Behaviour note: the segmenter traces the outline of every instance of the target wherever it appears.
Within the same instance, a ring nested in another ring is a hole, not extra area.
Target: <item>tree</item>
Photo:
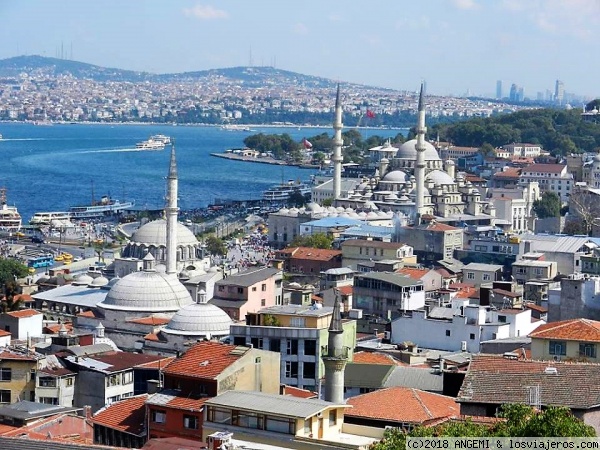
[[[301,207],[307,203],[310,199],[310,194],[302,194],[299,189],[294,189],[292,193],[290,195],[288,199],[287,204],[290,206]]]
[[[576,233],[590,235],[594,228],[600,225],[600,200],[598,196],[588,190],[580,188],[573,192],[569,198],[569,202],[570,206],[569,210],[574,218],[573,222],[577,223],[580,233]]]
[[[558,217],[560,216],[561,204],[560,197],[554,192],[547,191],[542,194],[541,199],[534,201],[533,205],[533,209],[537,216],[537,217],[542,219],[545,218]]]
[[[495,151],[494,147],[490,144],[486,142],[479,149],[481,154],[485,157],[490,157],[495,155]]]
[[[305,247],[325,249],[332,249],[333,239],[324,233],[316,233],[312,235],[301,236],[297,236],[290,244],[291,247]]]
[[[15,296],[21,293],[20,287],[16,280],[24,277],[28,275],[28,268],[24,265],[13,259],[0,259],[0,284],[4,298],[4,300],[0,305],[1,312],[13,311],[19,309],[21,305],[21,301],[19,300],[15,301]]]
[[[206,240],[206,247],[208,251],[211,255],[217,255],[221,256],[227,254],[227,249],[225,244],[223,240],[215,236],[209,236]]]

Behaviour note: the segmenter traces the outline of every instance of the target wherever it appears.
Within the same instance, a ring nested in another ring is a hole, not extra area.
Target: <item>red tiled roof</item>
[[[147,316],[149,317],[145,317],[133,319],[128,320],[127,322],[145,325],[163,325],[167,324],[170,320],[171,319],[163,317]]]
[[[170,359],[163,356],[125,352],[112,352],[95,355],[90,358],[91,359],[105,363],[110,366],[103,370],[109,372],[116,372],[132,368],[145,363]]]
[[[176,358],[174,357],[168,357],[163,359],[149,362],[136,365],[135,368],[154,369],[159,369],[165,367]]]
[[[34,316],[41,314],[41,313],[33,309],[22,309],[24,310],[12,311],[6,313],[6,314],[12,317],[17,318],[26,318]]]
[[[224,370],[239,359],[243,354],[240,348],[239,353],[233,351],[239,348],[237,346],[209,341],[203,341],[193,346],[184,354],[167,365],[162,371],[166,374],[178,375],[195,378],[207,378],[214,379]]]
[[[446,269],[442,268],[438,268],[440,269],[434,269],[444,278],[451,278],[454,276],[451,274]]]
[[[2,435],[10,432],[20,428],[21,427],[18,427],[10,425],[0,424],[0,435]]]
[[[115,429],[120,431],[138,436],[144,433],[145,427],[145,403],[148,397],[148,393],[133,397],[114,403],[107,407],[101,410],[93,416],[92,421],[97,424],[105,427]]]
[[[353,360],[354,363],[363,363],[383,365],[405,365],[391,356],[383,353],[375,352],[369,352],[362,351],[354,353]]]
[[[16,360],[29,361],[36,362],[35,358],[26,355],[5,350],[4,350],[0,352],[0,360]]]
[[[11,336],[11,333],[3,330],[0,330],[0,337],[9,336]]]
[[[497,172],[492,176],[495,178],[518,178],[521,174],[521,170],[523,169],[517,168],[507,168],[507,169],[503,171]]]
[[[565,169],[566,165],[560,164],[533,164],[528,166],[523,169],[523,172],[556,173],[560,173]]]
[[[314,392],[308,390],[302,389],[296,387],[284,385],[282,391],[282,395],[287,395],[300,398],[308,399],[317,398],[318,394]]]
[[[152,438],[143,447],[144,450],[199,450],[208,448],[206,444],[194,440],[177,437],[170,437],[168,438]]]
[[[73,331],[73,327],[71,323],[65,323],[63,324],[54,324],[45,326],[43,332],[47,334],[58,334],[60,328],[64,325],[68,333]]]
[[[349,398],[346,404],[354,406],[350,409],[345,411],[346,416],[372,419],[392,422],[422,424],[442,418],[455,416],[460,413],[460,409],[454,398],[415,389],[400,387],[392,387]]]
[[[185,397],[175,397],[168,402],[167,402],[165,406],[177,409],[180,409],[190,411],[201,411],[206,401],[211,399],[211,397],[204,397],[197,399]]]
[[[412,268],[408,267],[406,267],[396,270],[396,273],[398,273],[406,275],[415,280],[421,280],[428,272],[429,274],[429,269]]]
[[[352,295],[353,293],[353,286],[351,285],[347,285],[349,286],[342,286],[337,288],[337,289],[341,295],[345,296]]]
[[[285,255],[291,258],[296,259],[300,259],[316,261],[329,261],[333,259],[342,255],[342,251],[336,250],[322,249],[306,247],[296,247],[282,250],[278,253],[281,255]]]
[[[77,373],[62,367],[58,368],[52,368],[48,367],[43,369],[38,370],[38,374],[42,376],[53,376],[58,377],[63,376],[74,375]]]
[[[524,306],[525,308],[530,309],[534,311],[537,311],[541,313],[546,313],[548,312],[548,308],[532,303],[525,303]]]
[[[91,310],[89,311],[85,311],[76,315],[79,317],[88,317],[92,318],[96,317],[96,314]]]
[[[144,339],[149,341],[160,342],[161,340],[158,335],[158,333],[150,333],[146,335],[145,334]]]
[[[549,323],[539,326],[534,332],[530,333],[529,337],[543,339],[555,339],[579,341],[592,342],[600,342],[600,322],[587,319],[575,319]]]
[[[446,231],[459,230],[459,228],[444,224],[435,222],[437,223],[431,223],[425,228],[429,231]]]

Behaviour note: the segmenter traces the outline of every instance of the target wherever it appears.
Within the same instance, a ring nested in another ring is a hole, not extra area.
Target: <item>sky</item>
[[[341,81],[402,90],[416,90],[422,80],[426,80],[429,93],[440,95],[495,95],[496,80],[502,80],[505,95],[513,82],[523,87],[526,95],[534,98],[538,91],[553,90],[557,79],[563,80],[566,91],[591,97],[600,96],[597,79],[600,68],[595,35],[600,29],[600,0],[257,0],[104,0],[100,1],[66,0],[0,0],[0,58],[36,54],[54,57],[62,50],[64,57],[87,62],[103,66],[159,73],[168,73],[250,65],[264,65]]]

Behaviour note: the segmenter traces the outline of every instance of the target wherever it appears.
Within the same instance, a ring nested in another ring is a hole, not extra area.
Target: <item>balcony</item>
[[[328,346],[323,346],[321,350],[321,357],[325,359],[337,359],[341,360],[348,359],[349,357],[349,347],[344,347],[340,350],[331,352],[334,354],[329,354]]]

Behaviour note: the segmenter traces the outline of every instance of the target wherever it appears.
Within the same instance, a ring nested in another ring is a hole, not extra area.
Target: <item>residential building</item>
[[[418,267],[403,267],[395,272],[404,275],[405,275],[417,281],[422,281],[426,296],[429,297],[434,293],[443,287],[443,277],[441,273],[433,269],[429,269]]]
[[[405,431],[409,431],[418,426],[426,426],[432,424],[438,424],[442,421],[459,415],[460,408],[454,398],[434,393],[403,387],[392,387],[356,396],[348,399],[347,404],[353,407],[345,412],[345,422],[361,426],[379,428],[382,432],[389,427],[399,428]]]
[[[413,248],[413,252],[418,256],[418,262],[424,264],[432,263],[435,261],[445,259],[450,259],[454,256],[454,251],[463,247],[463,228],[459,228],[444,224],[433,221],[416,226],[402,228],[401,238],[405,242],[409,242]]]
[[[521,187],[509,189],[507,188],[492,188],[488,195],[491,195],[491,199],[496,211],[496,224],[504,223],[510,227],[509,230],[514,233],[520,233],[533,230],[534,224],[535,214],[533,210],[533,203],[541,197],[539,186],[537,182],[530,182]]]
[[[493,174],[491,180],[490,187],[499,188],[514,188],[518,186],[521,179],[522,168],[504,166],[498,171]],[[504,164],[502,165],[506,164],[506,161],[500,161]]]
[[[600,344],[600,322],[582,318],[544,324],[529,335],[531,339],[531,358],[538,360],[571,361],[600,362],[598,351]]]
[[[533,260],[522,259],[517,261],[512,264],[512,275],[515,281],[520,285],[524,285],[531,280],[548,280],[554,278],[557,274],[557,264],[555,261]]]
[[[353,286],[354,271],[347,267],[340,267],[342,268],[330,269],[321,274],[320,289],[322,291],[333,288],[338,288],[344,286]]]
[[[266,267],[261,268],[253,268],[230,275],[215,284],[215,296],[208,302],[221,308],[234,320],[243,320],[248,312],[257,312],[261,307],[271,306],[282,303],[282,274],[280,270]]]
[[[246,324],[235,324],[230,327],[234,345],[251,345],[255,348],[267,350],[280,354],[281,359],[280,374],[281,383],[312,391],[316,391],[325,372],[324,365],[320,357],[321,349],[328,343],[328,328],[330,324],[333,312],[333,307],[323,307],[316,305],[297,305],[275,306],[261,309],[258,313],[248,314]],[[348,358],[352,361],[352,352],[356,345],[356,320],[342,320],[344,346],[350,349]]]
[[[342,260],[342,252],[338,250],[322,249],[303,247],[290,247],[277,251],[275,255],[275,259],[283,260],[284,264],[283,267],[285,272],[317,275],[330,269],[340,268]]]
[[[315,449],[343,447],[349,449],[365,449],[377,439],[344,432],[344,411],[349,406],[315,399],[306,399],[294,397],[254,392],[228,391],[206,402],[206,409],[204,421],[203,434],[208,437],[217,432],[232,432],[237,439],[280,447],[299,449]]]
[[[597,418],[600,411],[600,384],[594,381],[600,378],[600,364],[554,362],[516,359],[511,356],[474,355],[464,379],[456,400],[460,405],[461,415],[495,417],[501,405],[508,403],[524,403],[543,408],[550,406],[563,406],[569,408],[576,417],[595,428],[597,434],[600,430]]]
[[[470,263],[463,267],[463,281],[476,286],[480,286],[485,283],[501,280],[502,276],[503,266],[494,264],[474,263]]]
[[[425,291],[422,280],[417,281],[407,276],[401,274],[388,272],[370,272],[355,276],[354,280],[353,295],[354,308],[362,309],[365,314],[375,315],[389,319],[400,315],[407,311],[419,309],[425,305]]]
[[[413,248],[405,243],[387,242],[364,239],[349,239],[341,242],[342,256],[342,266],[356,269],[358,263],[367,261],[398,260],[407,263],[417,263],[416,255],[413,254]]]
[[[560,198],[563,203],[567,202],[572,189],[574,185],[573,175],[567,171],[567,165],[559,164],[533,164],[522,169],[519,179],[520,183],[538,182],[540,189],[542,193],[547,191],[556,193]]]
[[[531,310],[507,309],[496,310],[488,306],[470,305],[468,299],[454,298],[451,303],[451,307],[441,307],[425,308],[409,312],[392,321],[391,330],[391,342],[397,344],[411,342],[422,348],[450,351],[466,351],[477,354],[480,350],[480,342],[485,341],[526,336],[544,322],[537,320],[532,320]]]
[[[147,393],[141,395],[128,398],[111,404],[101,409],[93,416],[92,421],[94,428],[94,443],[100,445],[131,448],[142,448],[147,440],[147,427],[146,408],[145,403],[148,397]]]
[[[520,238],[520,248],[519,253],[521,255],[533,252],[543,254],[545,260],[557,262],[557,272],[566,275],[578,272],[582,270],[581,259],[583,256],[592,254],[594,248],[598,247],[593,238],[588,237],[547,235],[533,234],[523,234],[519,236]]]
[[[77,373],[57,364],[54,366],[46,366],[45,368],[39,369],[35,380],[36,384],[35,389],[35,401],[39,403],[64,406],[65,407],[70,407],[74,406],[75,387]]]
[[[42,313],[32,309],[21,309],[23,310],[11,311],[1,314],[0,315],[0,329],[11,333],[12,339],[25,341],[29,338],[34,337],[39,337],[42,335],[43,319]]]
[[[9,405],[0,405],[0,427],[4,428],[9,425],[19,432],[20,437],[28,437],[29,432],[35,431],[30,428],[37,423],[41,422],[46,424],[47,428],[51,429],[52,425],[47,419],[63,420],[68,423],[68,419],[64,416],[73,415],[80,410],[79,408],[56,406],[38,403],[33,401],[23,400],[19,400]],[[80,432],[83,440],[85,440],[87,433],[86,426],[76,428],[75,430],[71,429],[71,435],[75,432]],[[61,434],[68,434],[62,430],[55,429],[55,431],[63,431]],[[23,448],[28,448],[28,446],[21,444]],[[47,436],[46,431],[43,437]],[[70,423],[67,427],[74,424]],[[6,448],[1,445],[0,448]]]
[[[147,422],[149,425],[148,434],[149,438],[161,438],[178,437],[198,441],[202,441],[202,428],[204,404],[210,397],[205,396],[187,395],[183,395],[181,390],[164,389],[159,392],[149,396],[146,402]]]
[[[600,320],[600,277],[594,276],[588,276],[576,273],[560,280],[560,287],[548,290],[548,318],[549,322],[555,322],[572,319],[583,318],[594,320]]]
[[[542,150],[541,146],[537,144],[525,143],[513,143],[511,144],[503,145],[502,148],[505,151],[509,153],[510,157],[529,158],[535,158],[541,155]]]
[[[41,355],[24,353],[6,349],[0,352],[0,403],[13,403],[19,400],[26,400],[35,401],[36,374],[38,367],[38,362]]]
[[[9,346],[11,342],[12,336],[11,332],[2,330],[0,330],[0,347],[5,347]]]

